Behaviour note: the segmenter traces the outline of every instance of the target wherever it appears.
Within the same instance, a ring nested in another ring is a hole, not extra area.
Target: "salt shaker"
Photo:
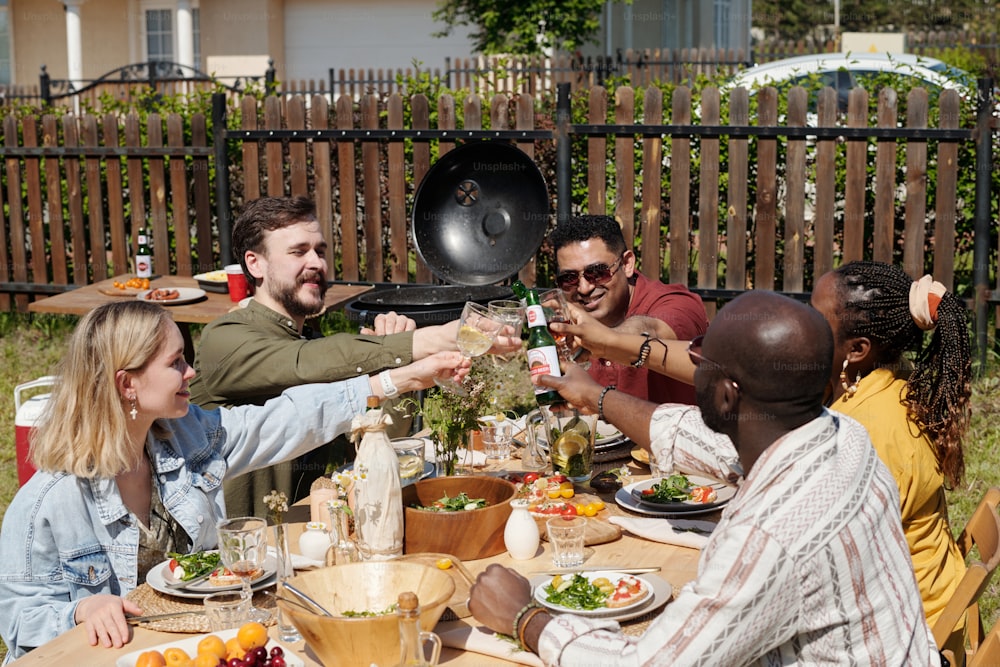
[[[529,560],[535,556],[540,542],[540,536],[537,524],[528,511],[529,501],[524,499],[516,499],[511,501],[512,512],[506,523],[504,533],[504,544],[511,558],[518,560]]]

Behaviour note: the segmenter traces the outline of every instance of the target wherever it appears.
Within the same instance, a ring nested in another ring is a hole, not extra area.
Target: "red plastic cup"
[[[247,281],[241,265],[239,264],[226,265],[225,270],[227,277],[228,289],[231,301],[238,303],[249,295]]]

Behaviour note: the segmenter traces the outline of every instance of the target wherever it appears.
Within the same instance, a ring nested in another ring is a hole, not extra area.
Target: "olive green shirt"
[[[290,387],[310,383],[338,381],[412,363],[413,332],[374,336],[340,333],[324,337],[307,326],[301,334],[289,318],[251,300],[247,307],[230,312],[207,325],[202,333],[195,360],[196,375],[190,383],[191,401],[205,408],[263,403]],[[342,463],[344,453],[336,454],[329,445],[293,460],[225,481],[225,498],[228,516],[268,516],[263,497],[273,490],[283,491],[292,502],[308,495],[312,481],[324,473],[328,464],[338,457]],[[397,426],[401,429],[409,429],[409,420],[399,420]],[[340,449],[350,450],[345,440]]]

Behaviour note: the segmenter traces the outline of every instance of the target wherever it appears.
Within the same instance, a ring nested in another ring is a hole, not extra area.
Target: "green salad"
[[[181,581],[187,581],[212,572],[220,566],[220,556],[217,551],[210,552],[198,552],[190,554],[182,554],[174,552],[166,554],[171,558],[170,571]],[[181,576],[177,577],[178,565],[182,572]]]
[[[591,610],[603,608],[608,597],[609,593],[597,586],[581,574],[574,574],[571,580],[558,575],[544,589],[549,603],[572,609],[585,610]]]
[[[453,512],[479,509],[487,506],[486,498],[473,499],[468,497],[467,493],[463,492],[454,497],[449,497],[447,494],[439,500],[435,501],[429,506],[424,506],[414,505],[416,509],[438,512]]]
[[[691,495],[691,484],[688,478],[684,475],[678,474],[674,474],[652,485],[648,491],[652,491],[652,493],[643,492],[643,496],[648,500],[659,502],[684,501],[689,500]]]

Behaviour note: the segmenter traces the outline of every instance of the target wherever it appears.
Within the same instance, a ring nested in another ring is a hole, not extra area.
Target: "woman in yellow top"
[[[962,440],[970,422],[971,360],[965,305],[929,276],[915,282],[899,267],[877,262],[853,262],[822,276],[815,285],[811,302],[826,318],[834,332],[835,356],[829,408],[858,420],[867,429],[878,454],[898,482],[902,520],[928,622],[933,627],[967,569],[948,522],[945,488],[957,488],[964,473]],[[964,621],[947,642],[957,656],[964,656]],[[912,363],[904,354],[916,350]],[[925,331],[932,333],[924,345]]]

